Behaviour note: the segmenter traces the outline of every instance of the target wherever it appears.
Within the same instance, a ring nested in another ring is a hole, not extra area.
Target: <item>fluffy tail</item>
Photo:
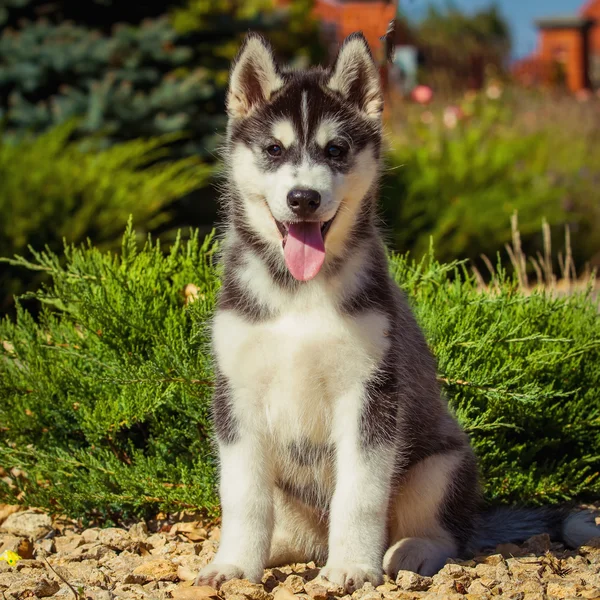
[[[586,511],[574,511],[570,509],[558,507],[548,507],[544,508],[499,508],[483,513],[476,544],[478,550],[493,548],[498,544],[507,543],[521,543],[533,535],[548,533],[553,540],[560,541],[573,548],[579,547],[594,537],[600,537],[600,528],[596,525],[593,513]]]

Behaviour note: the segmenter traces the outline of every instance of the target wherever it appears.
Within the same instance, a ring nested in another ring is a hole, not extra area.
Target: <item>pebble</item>
[[[173,562],[161,559],[155,559],[143,563],[134,569],[132,574],[144,580],[144,583],[155,581],[178,581],[177,567]]]
[[[261,585],[238,579],[227,582],[218,591],[210,587],[192,585],[199,570],[213,558],[218,547],[220,530],[195,517],[188,517],[179,522],[170,521],[165,515],[155,521],[137,523],[127,528],[118,527],[78,529],[77,524],[64,521],[52,522],[48,516],[35,510],[5,510],[5,517],[0,530],[0,552],[8,548],[24,558],[13,567],[0,560],[0,597],[17,600],[54,597],[58,600],[72,600],[72,591],[48,567],[45,560],[88,600],[267,600],[504,600],[566,600],[574,597],[600,600],[600,538],[591,541],[577,551],[567,550],[553,542],[546,534],[530,537],[523,545],[501,544],[490,553],[467,561],[451,560],[433,577],[424,577],[408,571],[401,571],[395,581],[388,578],[376,588],[369,584],[351,594],[318,576],[319,568],[313,563],[288,565],[266,571]]]
[[[52,522],[50,518],[47,514],[36,512],[38,511],[27,510],[29,511],[17,512],[9,515],[0,526],[0,530],[14,535],[30,538],[33,542],[47,535],[52,529]]]

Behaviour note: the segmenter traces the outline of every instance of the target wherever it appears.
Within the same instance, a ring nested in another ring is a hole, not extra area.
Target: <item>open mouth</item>
[[[287,240],[290,225],[296,225],[296,223],[287,223],[281,222],[273,218],[281,236],[282,244],[284,248]],[[336,215],[334,215],[331,219],[325,222],[320,222],[320,227],[321,235],[324,240],[334,220]]]
[[[285,262],[288,269],[293,277],[300,281],[308,281],[314,278],[319,272],[325,260],[325,247],[324,240],[336,216],[325,222],[314,221],[282,222],[274,220],[281,236]]]

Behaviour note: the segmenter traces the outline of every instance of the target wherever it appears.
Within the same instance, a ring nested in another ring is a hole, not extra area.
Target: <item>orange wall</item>
[[[362,31],[377,59],[382,47],[380,37],[384,35],[390,21],[395,18],[396,9],[394,3],[388,2],[348,2],[340,3],[330,0],[318,0],[315,4],[314,15],[322,20],[336,23],[338,27],[338,42],[342,41],[345,37],[356,31]]]
[[[561,48],[565,53],[565,68],[568,86],[571,91],[577,91],[586,87],[586,63],[584,41],[584,36],[580,30],[576,29],[546,29],[541,31],[540,42],[540,57],[544,63],[551,64],[556,58],[555,51]]]
[[[586,5],[581,12],[582,15],[595,20],[596,21],[589,32],[590,50],[593,53],[600,54],[600,0],[593,0]]]

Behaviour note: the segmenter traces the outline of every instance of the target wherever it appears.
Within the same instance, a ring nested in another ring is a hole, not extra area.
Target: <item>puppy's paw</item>
[[[383,581],[383,575],[382,570],[366,564],[354,564],[350,563],[342,566],[332,565],[327,565],[321,569],[320,575],[332,583],[344,588],[346,592],[351,593],[363,587],[366,582],[369,582],[376,586],[380,585]]]
[[[203,568],[198,575],[194,584],[196,586],[208,586],[219,589],[222,584],[231,579],[242,579],[247,578],[242,568],[236,565],[230,564],[224,564],[212,563]]]
[[[420,538],[404,538],[390,547],[385,554],[383,561],[383,566],[386,574],[395,579],[399,571],[412,571],[424,576],[432,576],[442,568],[448,558],[456,554],[456,548],[453,543],[445,540],[440,540]]]

